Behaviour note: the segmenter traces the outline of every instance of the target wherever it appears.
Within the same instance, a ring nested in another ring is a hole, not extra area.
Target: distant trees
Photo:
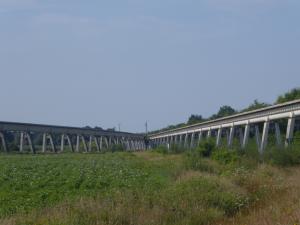
[[[189,125],[203,122],[205,119],[201,116],[203,115],[196,115],[192,114],[189,118],[187,124]]]
[[[117,131],[116,130],[115,126],[114,128],[108,128],[107,131],[113,132]]]
[[[160,130],[151,132],[152,133],[178,128],[183,126],[190,125],[207,121],[208,120],[212,120],[224,117],[233,115],[240,112],[245,112],[260,109],[270,106],[272,105],[264,102],[261,102],[256,99],[256,100],[252,103],[246,108],[240,111],[238,111],[231,107],[232,106],[225,105],[221,107],[220,108],[218,112],[207,119],[202,117],[202,115],[192,114],[188,119],[187,123],[183,123],[175,125],[171,125],[167,127]],[[276,101],[275,104],[285,103],[286,102],[295,100],[300,99],[300,86],[299,88],[295,88],[282,95],[279,96]]]
[[[288,92],[284,94],[279,96],[277,99],[276,104],[286,103],[284,102],[286,102],[295,100],[300,99],[300,88],[295,88],[293,89]]]
[[[254,99],[254,102],[248,106],[248,107],[241,111],[244,112],[260,109],[263,108],[270,106],[270,104],[264,102],[260,102],[256,99],[255,101]]]
[[[212,115],[210,118],[211,119],[216,119],[224,117],[233,115],[237,113],[237,111],[230,106],[226,105],[221,107],[220,108],[217,114]]]

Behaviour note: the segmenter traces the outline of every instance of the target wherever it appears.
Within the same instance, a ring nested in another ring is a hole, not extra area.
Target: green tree
[[[189,118],[187,124],[190,124],[188,125],[193,124],[200,123],[204,121],[203,117],[201,116],[203,115],[196,115],[192,114]]]
[[[226,105],[221,107],[220,108],[217,114],[213,114],[215,115],[211,116],[211,119],[216,119],[228,116],[234,115],[234,114],[238,112],[230,106]]]
[[[282,95],[277,98],[276,104],[284,103],[286,102],[295,100],[300,99],[300,88],[295,88],[286,93]]]
[[[264,108],[270,106],[270,104],[264,102],[260,102],[256,99],[257,100],[253,100],[255,101],[246,108],[247,109],[242,110],[242,112],[245,112],[259,109]]]

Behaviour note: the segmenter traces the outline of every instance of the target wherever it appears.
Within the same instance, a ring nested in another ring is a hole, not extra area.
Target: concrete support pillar
[[[96,137],[94,137],[94,141],[96,145],[97,151],[100,152],[100,146],[98,140],[98,138]]]
[[[226,139],[228,145],[228,142],[230,134],[230,129],[226,129]]]
[[[110,147],[108,137],[104,137],[106,138],[103,140],[105,140],[106,148],[109,149]]]
[[[20,135],[20,142],[19,151],[22,152],[23,152],[24,138],[24,132],[21,132]]]
[[[201,130],[198,135],[198,147],[199,145],[202,140],[203,136],[203,132]]]
[[[212,132],[212,130],[210,128],[207,133],[207,139],[211,138]]]
[[[42,150],[43,153],[47,152],[46,151],[46,140],[47,142],[46,135],[48,134],[44,133],[43,136]]]
[[[67,141],[70,148],[73,153],[74,151],[74,150],[72,142],[70,137],[68,136],[70,135],[66,135]]]
[[[246,123],[245,129],[244,136],[242,144],[242,149],[245,149],[248,143],[250,131],[250,126],[249,121],[247,125]]]
[[[260,153],[262,154],[265,149],[267,145],[268,140],[269,128],[270,122],[268,119],[266,122],[265,120],[263,131],[262,139],[260,149]]]
[[[261,145],[261,138],[260,134],[259,127],[258,125],[255,125],[255,137],[256,143],[258,147],[258,149]]]
[[[135,147],[134,146],[135,151],[139,150],[139,144],[137,140],[134,141],[134,145]]]
[[[184,144],[184,148],[186,148],[188,144],[188,133],[186,133],[185,136]]]
[[[31,152],[35,154],[36,152],[33,144],[32,139],[30,134],[25,132],[21,132],[20,135],[20,152],[23,152],[24,150],[24,140],[27,139],[28,144],[31,151]]]
[[[4,152],[8,152],[7,144],[5,136],[5,133],[4,132],[0,132],[0,136],[2,147],[4,151]]]
[[[100,140],[100,141],[99,148],[100,146],[100,151],[102,151],[103,147],[103,137],[101,135]]]
[[[51,134],[48,134],[48,136],[52,150],[53,152],[57,152],[55,144],[53,138]]]
[[[230,130],[228,140],[228,147],[231,148],[232,148],[233,144],[234,135],[235,131],[235,127],[233,126],[229,128],[231,129]]]
[[[174,144],[177,145],[178,143],[177,137],[179,136],[175,135],[174,138]]]
[[[275,129],[276,143],[279,148],[282,144],[281,136],[280,127],[278,123],[275,123]]]
[[[216,142],[216,146],[219,147],[221,143],[222,133],[222,128],[219,128],[218,130]]]
[[[135,140],[135,149],[136,151],[139,150],[139,144],[138,140]]]
[[[129,151],[133,150],[132,149],[132,141],[133,140],[129,139],[128,140]]]
[[[34,145],[32,141],[31,134],[30,133],[26,133],[26,137],[31,151],[34,155],[36,153]]]
[[[61,136],[61,144],[60,151],[63,152],[64,150],[65,136],[63,133]]]
[[[134,151],[135,149],[135,147],[134,140],[131,140],[130,143],[130,151]]]
[[[84,151],[87,152],[88,152],[88,149],[85,138],[84,136],[81,136],[82,144],[83,142]]]
[[[183,134],[180,134],[179,139],[179,143],[180,147],[184,144],[182,143],[183,141]]]
[[[89,152],[93,151],[92,150],[92,144],[93,138],[91,135],[89,138],[88,151]]]
[[[288,147],[291,143],[293,139],[294,132],[295,122],[295,116],[292,112],[288,121],[286,136],[285,147]]]
[[[77,135],[76,140],[76,152],[79,152],[80,150],[80,137],[81,136]]]
[[[191,136],[191,139],[190,148],[193,148],[194,146],[195,132],[193,132]]]
[[[130,149],[130,144],[128,140],[125,140],[125,142],[126,150],[129,151]]]

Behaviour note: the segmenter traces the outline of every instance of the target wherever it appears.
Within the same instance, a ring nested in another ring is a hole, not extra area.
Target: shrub
[[[168,146],[162,145],[159,146],[154,149],[155,153],[156,152],[163,154],[167,154],[169,151],[167,147]]]
[[[164,197],[169,198],[167,207],[171,207],[175,209],[175,211],[182,212],[180,211],[186,212],[203,207],[207,209],[217,209],[221,211],[223,215],[229,216],[233,215],[239,211],[239,209],[247,205],[248,200],[247,196],[240,193],[233,193],[227,185],[216,179],[201,177],[199,178],[194,178],[190,180],[178,183],[170,189],[167,189]]]
[[[275,165],[284,166],[291,166],[300,164],[300,149],[298,149],[294,147],[291,147],[287,149],[279,148],[271,148],[266,151],[264,155],[264,159],[270,162]]]
[[[239,159],[240,158],[237,152],[238,151],[230,151],[226,149],[221,149],[214,151],[212,154],[212,159],[224,164],[231,164],[236,163]]]
[[[204,172],[206,172],[214,174],[219,174],[221,170],[221,165],[214,161],[201,157],[194,152],[189,152],[188,154],[187,152],[184,163],[186,169],[191,170],[196,170]]]
[[[125,149],[123,145],[121,144],[116,144],[112,146],[111,145],[110,151],[113,152],[121,152],[125,151]]]
[[[198,156],[203,157],[210,157],[212,153],[215,149],[215,141],[214,143],[213,139],[209,139],[207,140],[206,140],[200,143],[198,147],[197,146],[196,151],[198,155]]]

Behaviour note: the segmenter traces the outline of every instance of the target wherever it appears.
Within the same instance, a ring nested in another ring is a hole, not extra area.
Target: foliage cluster
[[[256,99],[256,100],[247,107],[241,110],[237,110],[228,105],[221,106],[218,112],[207,118],[205,118],[201,115],[193,114],[189,117],[187,122],[185,123],[181,123],[177,125],[170,125],[167,127],[157,131],[151,132],[152,133],[160,132],[168,130],[182,127],[188,125],[192,125],[198,123],[204,122],[206,121],[220,118],[233,115],[240,112],[245,112],[259,109],[267,107],[273,105],[268,103],[262,102]],[[279,96],[276,101],[275,104],[284,103],[286,102],[295,100],[300,99],[300,88],[295,88]]]

